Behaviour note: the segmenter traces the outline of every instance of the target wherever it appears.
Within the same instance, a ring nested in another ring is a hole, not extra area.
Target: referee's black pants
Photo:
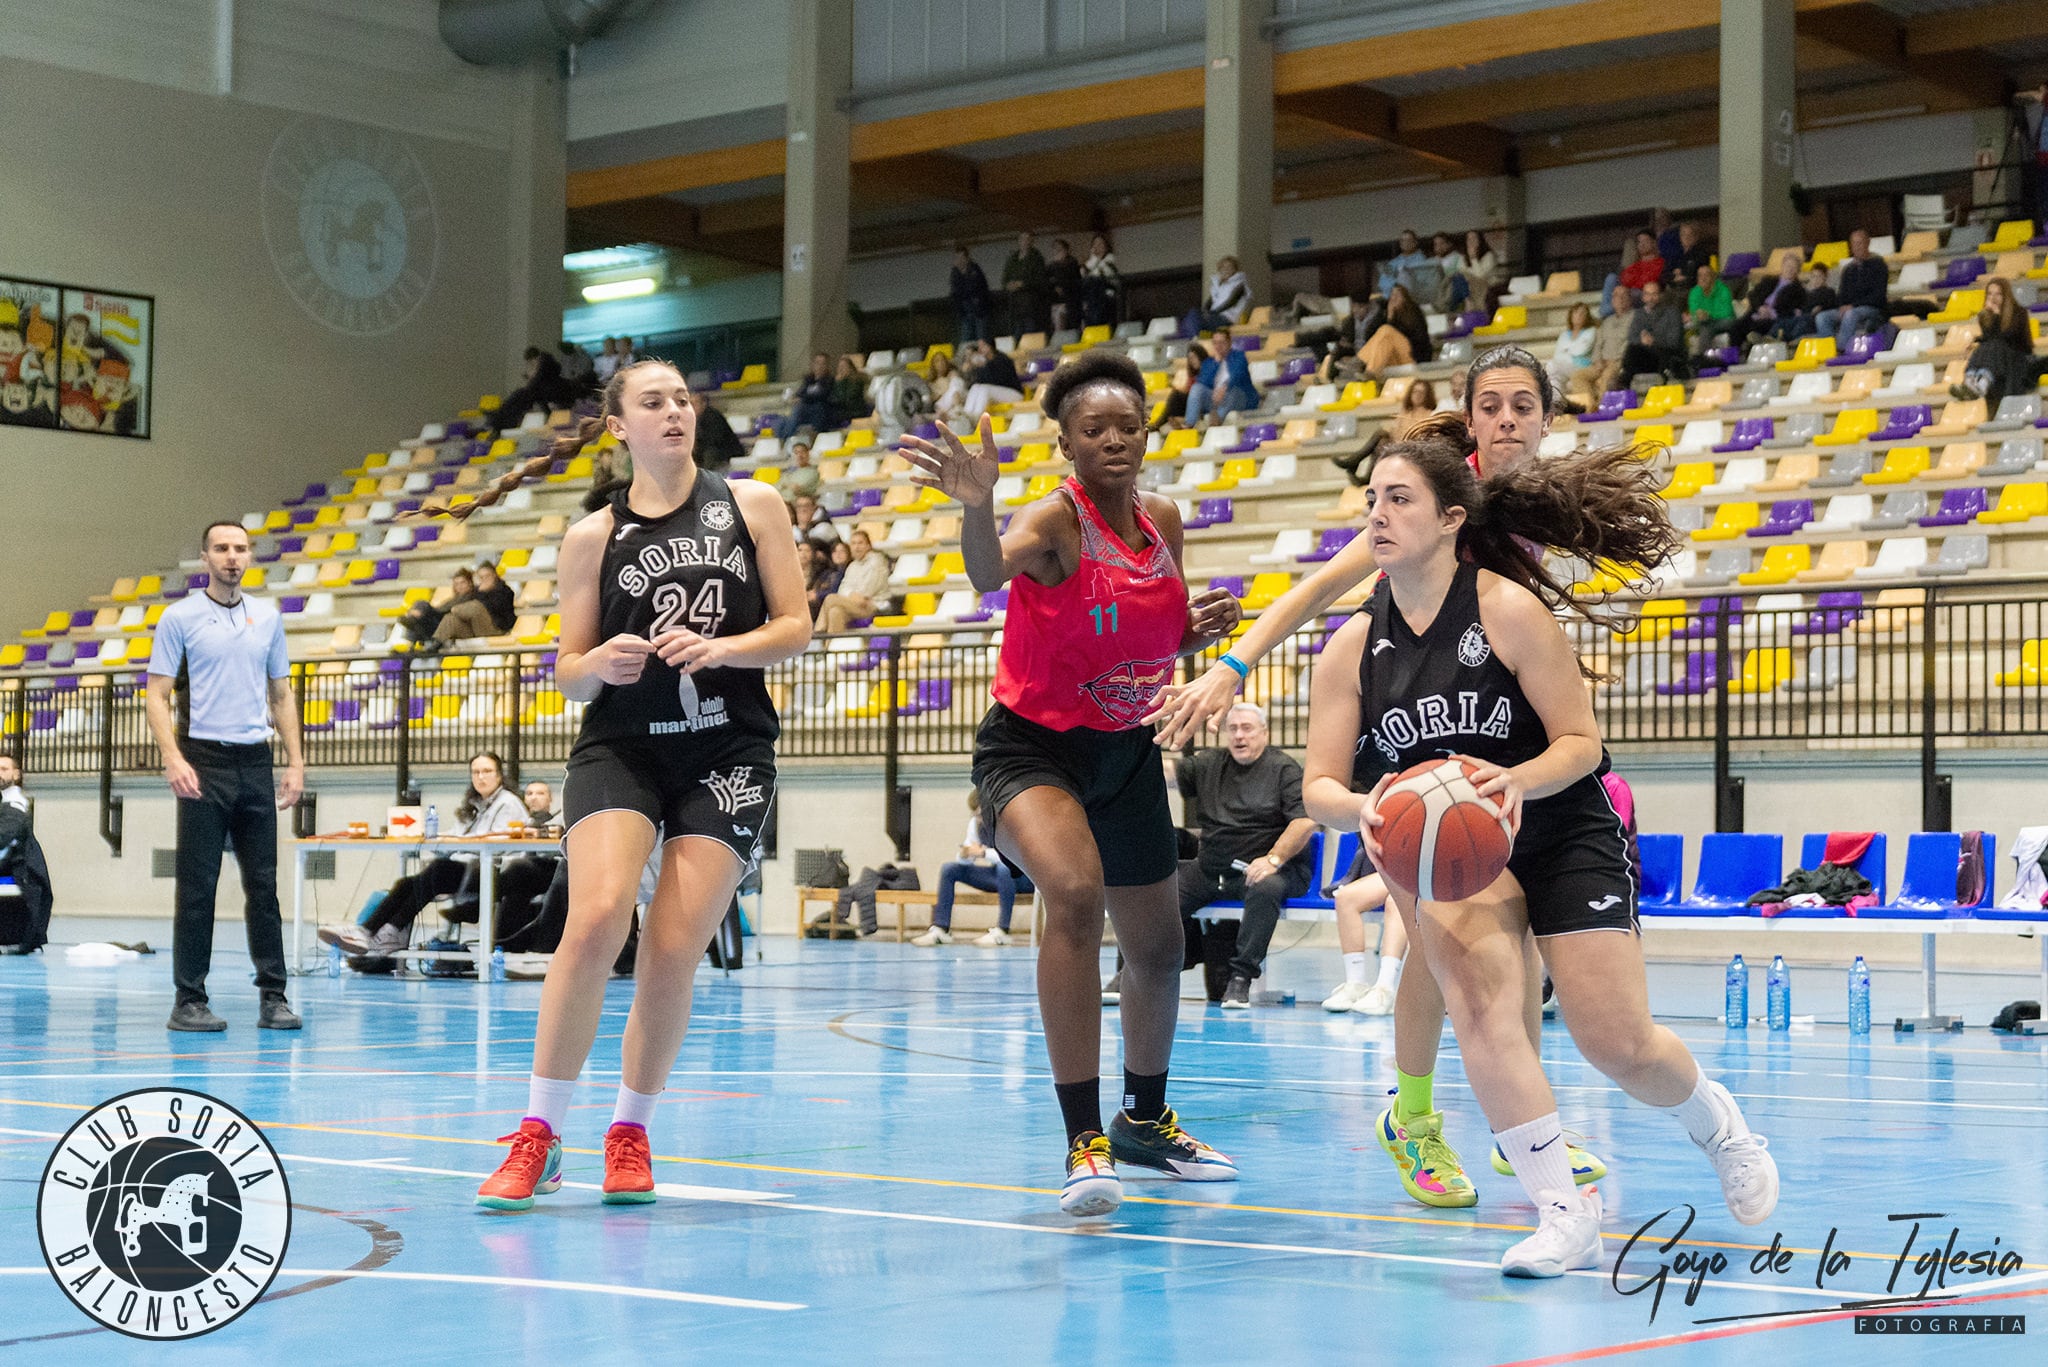
[[[223,854],[232,842],[245,892],[245,932],[261,994],[285,992],[286,971],[277,888],[277,818],[270,745],[266,744],[229,744],[193,738],[185,742],[184,755],[199,777],[201,797],[177,800],[176,912],[173,940],[174,978],[178,1003],[208,1001],[206,985],[213,945],[215,904]]]

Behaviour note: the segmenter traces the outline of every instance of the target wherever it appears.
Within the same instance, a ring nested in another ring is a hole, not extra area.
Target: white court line
[[[280,1157],[291,1161],[343,1167],[372,1168],[384,1172],[457,1177],[479,1182],[492,1174],[488,1173],[410,1165],[394,1159],[362,1160],[339,1159],[280,1151]],[[742,1204],[764,1204],[786,1202],[789,1198],[786,1193],[768,1193],[736,1188],[708,1187],[671,1183],[657,1183],[655,1189],[658,1195],[679,1199]],[[561,1184],[567,1188],[602,1191],[602,1183],[565,1181]]]
[[[313,1269],[288,1266],[279,1270],[279,1276],[293,1278],[387,1279],[569,1291],[734,1308],[784,1312],[809,1309],[805,1303],[771,1301],[665,1289],[599,1283],[489,1275],[406,1271],[387,1269]],[[47,1267],[0,1267],[0,1275],[50,1275]]]

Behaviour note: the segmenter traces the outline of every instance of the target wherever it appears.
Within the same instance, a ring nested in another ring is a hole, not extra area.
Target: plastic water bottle
[[[1727,967],[1725,983],[1724,1013],[1726,1026],[1731,1029],[1746,1029],[1749,1022],[1748,1012],[1749,970],[1741,955],[1736,953]]]
[[[1791,1023],[1791,992],[1790,971],[1780,953],[1774,957],[1767,975],[1768,1026],[1772,1031],[1788,1031]]]
[[[437,839],[439,834],[439,824],[437,807],[430,804],[427,809],[424,821],[424,838],[429,841]]]
[[[326,969],[328,978],[339,979],[341,975],[343,957],[341,948],[339,944],[334,944],[329,947]]]
[[[1869,1035],[1871,1027],[1870,984],[1869,970],[1863,956],[1857,955],[1849,971],[1848,984],[1848,1016],[1849,1030],[1852,1035]]]
[[[506,967],[504,951],[498,947],[494,947],[491,954],[489,964],[489,973],[491,982],[497,983],[506,981]]]

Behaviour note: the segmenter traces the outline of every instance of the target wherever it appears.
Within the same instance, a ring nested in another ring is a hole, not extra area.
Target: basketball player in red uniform
[[[1314,674],[1304,800],[1310,815],[1342,830],[1359,823],[1368,855],[1384,875],[1445,995],[1471,1085],[1515,1174],[1540,1212],[1538,1232],[1506,1251],[1504,1274],[1545,1278],[1601,1264],[1598,1190],[1576,1191],[1554,1097],[1526,1032],[1522,941],[1532,930],[1556,980],[1566,1022],[1586,1059],[1640,1102],[1671,1112],[1714,1165],[1729,1209],[1743,1224],[1758,1224],[1775,1208],[1779,1179],[1763,1139],[1751,1133],[1727,1089],[1706,1078],[1682,1041],[1651,1018],[1636,913],[1638,881],[1626,825],[1597,776],[1608,762],[1574,649],[1552,614],[1571,600],[1508,529],[1589,558],[1658,564],[1677,543],[1648,467],[1584,453],[1479,482],[1454,445],[1406,441],[1386,448],[1371,476],[1366,534],[1382,573],[1368,606],[1331,637]],[[1473,758],[1478,795],[1495,798],[1518,833],[1506,871],[1488,888],[1460,902],[1421,902],[1388,873],[1375,805],[1397,772],[1439,755]]]
[[[997,851],[1030,876],[1049,908],[1036,974],[1047,1045],[1069,1146],[1061,1209],[1076,1216],[1107,1214],[1122,1201],[1116,1163],[1141,1165],[1187,1181],[1234,1181],[1235,1164],[1182,1130],[1164,1101],[1184,952],[1177,891],[1177,851],[1159,751],[1141,722],[1181,656],[1198,651],[1236,626],[1240,606],[1227,591],[1211,590],[1190,601],[1181,566],[1182,527],[1172,500],[1136,489],[1147,438],[1144,377],[1127,358],[1090,353],[1059,368],[1040,396],[1075,472],[1057,491],[1020,511],[999,535],[992,504],[999,459],[991,425],[984,419],[976,453],[943,427],[941,443],[906,436],[902,450],[918,469],[913,478],[965,504],[962,546],[969,576],[979,592],[1012,585],[991,707],[977,733],[973,776]],[[1104,1132],[1099,1099],[1100,1009],[1097,975],[1105,905],[1125,959],[1121,1012],[1125,1058],[1123,1105]]]

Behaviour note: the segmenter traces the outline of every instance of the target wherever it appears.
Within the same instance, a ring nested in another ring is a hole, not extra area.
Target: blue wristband
[[[1241,680],[1248,678],[1249,669],[1247,665],[1233,654],[1227,652],[1220,657],[1220,662],[1228,666],[1236,672]]]

